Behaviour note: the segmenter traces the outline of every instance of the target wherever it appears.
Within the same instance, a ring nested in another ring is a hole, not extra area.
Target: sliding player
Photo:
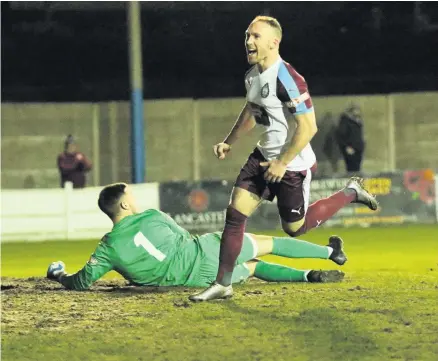
[[[93,283],[111,270],[118,272],[133,284],[152,286],[179,286],[206,287],[214,281],[217,272],[221,233],[211,233],[200,236],[194,236],[180,226],[165,213],[152,209],[137,213],[134,199],[128,185],[124,183],[117,183],[105,187],[100,193],[98,203],[99,207],[112,221],[114,225],[113,230],[105,235],[83,269],[72,275],[65,274],[65,265],[60,261],[52,263],[48,268],[47,277],[56,280],[69,289],[82,290],[89,288]],[[328,246],[321,246],[292,238],[282,238],[245,234],[243,247],[237,260],[233,279],[234,283],[241,282],[252,276],[268,281],[281,282],[333,282],[342,280],[345,273],[335,270],[320,271],[316,270],[299,270],[276,264],[256,260],[255,258],[268,254],[273,254],[291,258],[312,258],[329,259],[339,265],[343,265],[347,259],[343,249],[343,241],[338,237],[334,236],[330,238]],[[223,294],[223,298],[230,297],[232,293]]]

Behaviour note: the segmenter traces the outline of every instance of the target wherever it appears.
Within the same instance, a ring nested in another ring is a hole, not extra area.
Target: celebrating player
[[[280,57],[279,48],[282,37],[282,29],[277,19],[266,16],[257,16],[247,28],[245,43],[248,63],[253,66],[245,75],[246,103],[231,131],[224,141],[214,146],[214,153],[222,161],[231,150],[232,144],[254,127],[259,126],[263,131],[259,142],[238,175],[227,210],[220,251],[220,262],[216,282],[202,293],[190,296],[190,299],[199,301],[220,298],[225,294],[232,293],[232,276],[234,266],[242,246],[246,221],[264,199],[271,201],[276,197],[283,230],[292,237],[298,236],[318,226],[334,215],[339,209],[352,202],[361,203],[376,211],[378,205],[376,199],[363,188],[360,179],[352,178],[344,189],[325,199],[320,200],[308,206],[312,171],[316,166],[316,157],[309,142],[317,131],[314,109],[305,79],[289,64]]]
[[[65,274],[65,264],[60,261],[52,263],[48,268],[47,277],[56,280],[69,289],[82,290],[89,288],[93,283],[111,270],[115,270],[133,284],[153,286],[182,286],[205,287],[213,282],[217,273],[221,233],[211,233],[200,236],[194,236],[180,226],[165,213],[152,209],[137,213],[134,199],[128,185],[124,183],[117,183],[105,187],[100,193],[98,203],[100,209],[107,214],[114,224],[113,230],[105,235],[84,267],[77,273],[70,275]],[[254,259],[269,253],[291,258],[314,258],[329,259],[339,265],[343,265],[347,259],[343,249],[343,242],[338,236],[330,237],[328,246],[321,246],[291,238],[282,238],[245,234],[242,249],[237,259],[232,281],[234,283],[243,281],[252,276],[268,281],[281,282],[333,282],[343,280],[344,273],[337,270],[320,271],[314,270],[303,271],[280,265]],[[232,296],[231,292],[221,295],[225,298]]]

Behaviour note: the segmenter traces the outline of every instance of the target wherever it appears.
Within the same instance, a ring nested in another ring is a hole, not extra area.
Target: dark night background
[[[145,98],[202,97],[227,97],[244,95],[243,77],[247,67],[244,49],[244,32],[252,18],[260,13],[278,17],[284,31],[281,56],[305,76],[313,95],[378,93],[432,90],[438,90],[438,4],[406,2],[198,2],[187,3],[160,2],[142,3],[142,31]],[[129,100],[129,78],[126,15],[122,2],[104,3],[34,2],[2,2],[2,101],[74,101]]]

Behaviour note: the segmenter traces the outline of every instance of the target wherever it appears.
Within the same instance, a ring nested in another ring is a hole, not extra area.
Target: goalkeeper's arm
[[[59,282],[68,289],[77,290],[84,290],[89,288],[94,282],[113,269],[112,265],[105,253],[98,247],[87,263],[81,270],[74,274],[68,275],[70,274],[65,273],[65,265],[61,262],[55,262],[51,264],[48,270],[47,275],[48,278],[55,280]]]
[[[76,273],[71,275],[65,274],[61,275],[57,280],[68,289],[77,290],[83,290],[87,289],[96,281],[108,272],[112,270],[112,267],[103,267],[101,266],[97,267],[88,263],[80,270]]]

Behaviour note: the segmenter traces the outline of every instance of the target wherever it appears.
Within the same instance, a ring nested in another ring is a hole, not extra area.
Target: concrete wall
[[[394,105],[395,131],[397,162],[397,168],[402,169],[412,167],[417,168],[430,167],[438,170],[438,93],[415,93],[413,94],[398,94],[394,95]]]
[[[63,147],[63,140],[68,133],[73,133],[81,144],[81,148],[87,155],[92,156],[92,104],[55,104],[49,103],[41,104],[3,103],[1,109],[2,130],[1,139],[1,172],[3,188],[21,188],[34,186],[43,188],[59,186],[59,178],[56,166],[56,157]]]
[[[118,181],[130,181],[130,109],[128,101],[90,104],[86,103],[61,104],[57,103],[3,103],[1,111],[2,121],[1,147],[2,188],[43,188],[60,186],[55,162],[57,154],[61,152],[65,135],[71,133],[75,135],[82,151],[99,165],[88,176],[88,185],[98,185]],[[234,179],[238,171],[257,142],[256,130],[234,146],[228,160],[218,161],[213,157],[212,146],[225,137],[234,123],[244,103],[244,98],[194,100],[190,99],[145,101],[146,135],[146,181],[151,182],[203,179]],[[314,101],[318,119],[329,111],[338,116],[352,100],[360,105],[364,114],[367,145],[363,170],[369,172],[395,169],[431,167],[438,170],[438,92],[428,93],[358,96],[315,97]]]

